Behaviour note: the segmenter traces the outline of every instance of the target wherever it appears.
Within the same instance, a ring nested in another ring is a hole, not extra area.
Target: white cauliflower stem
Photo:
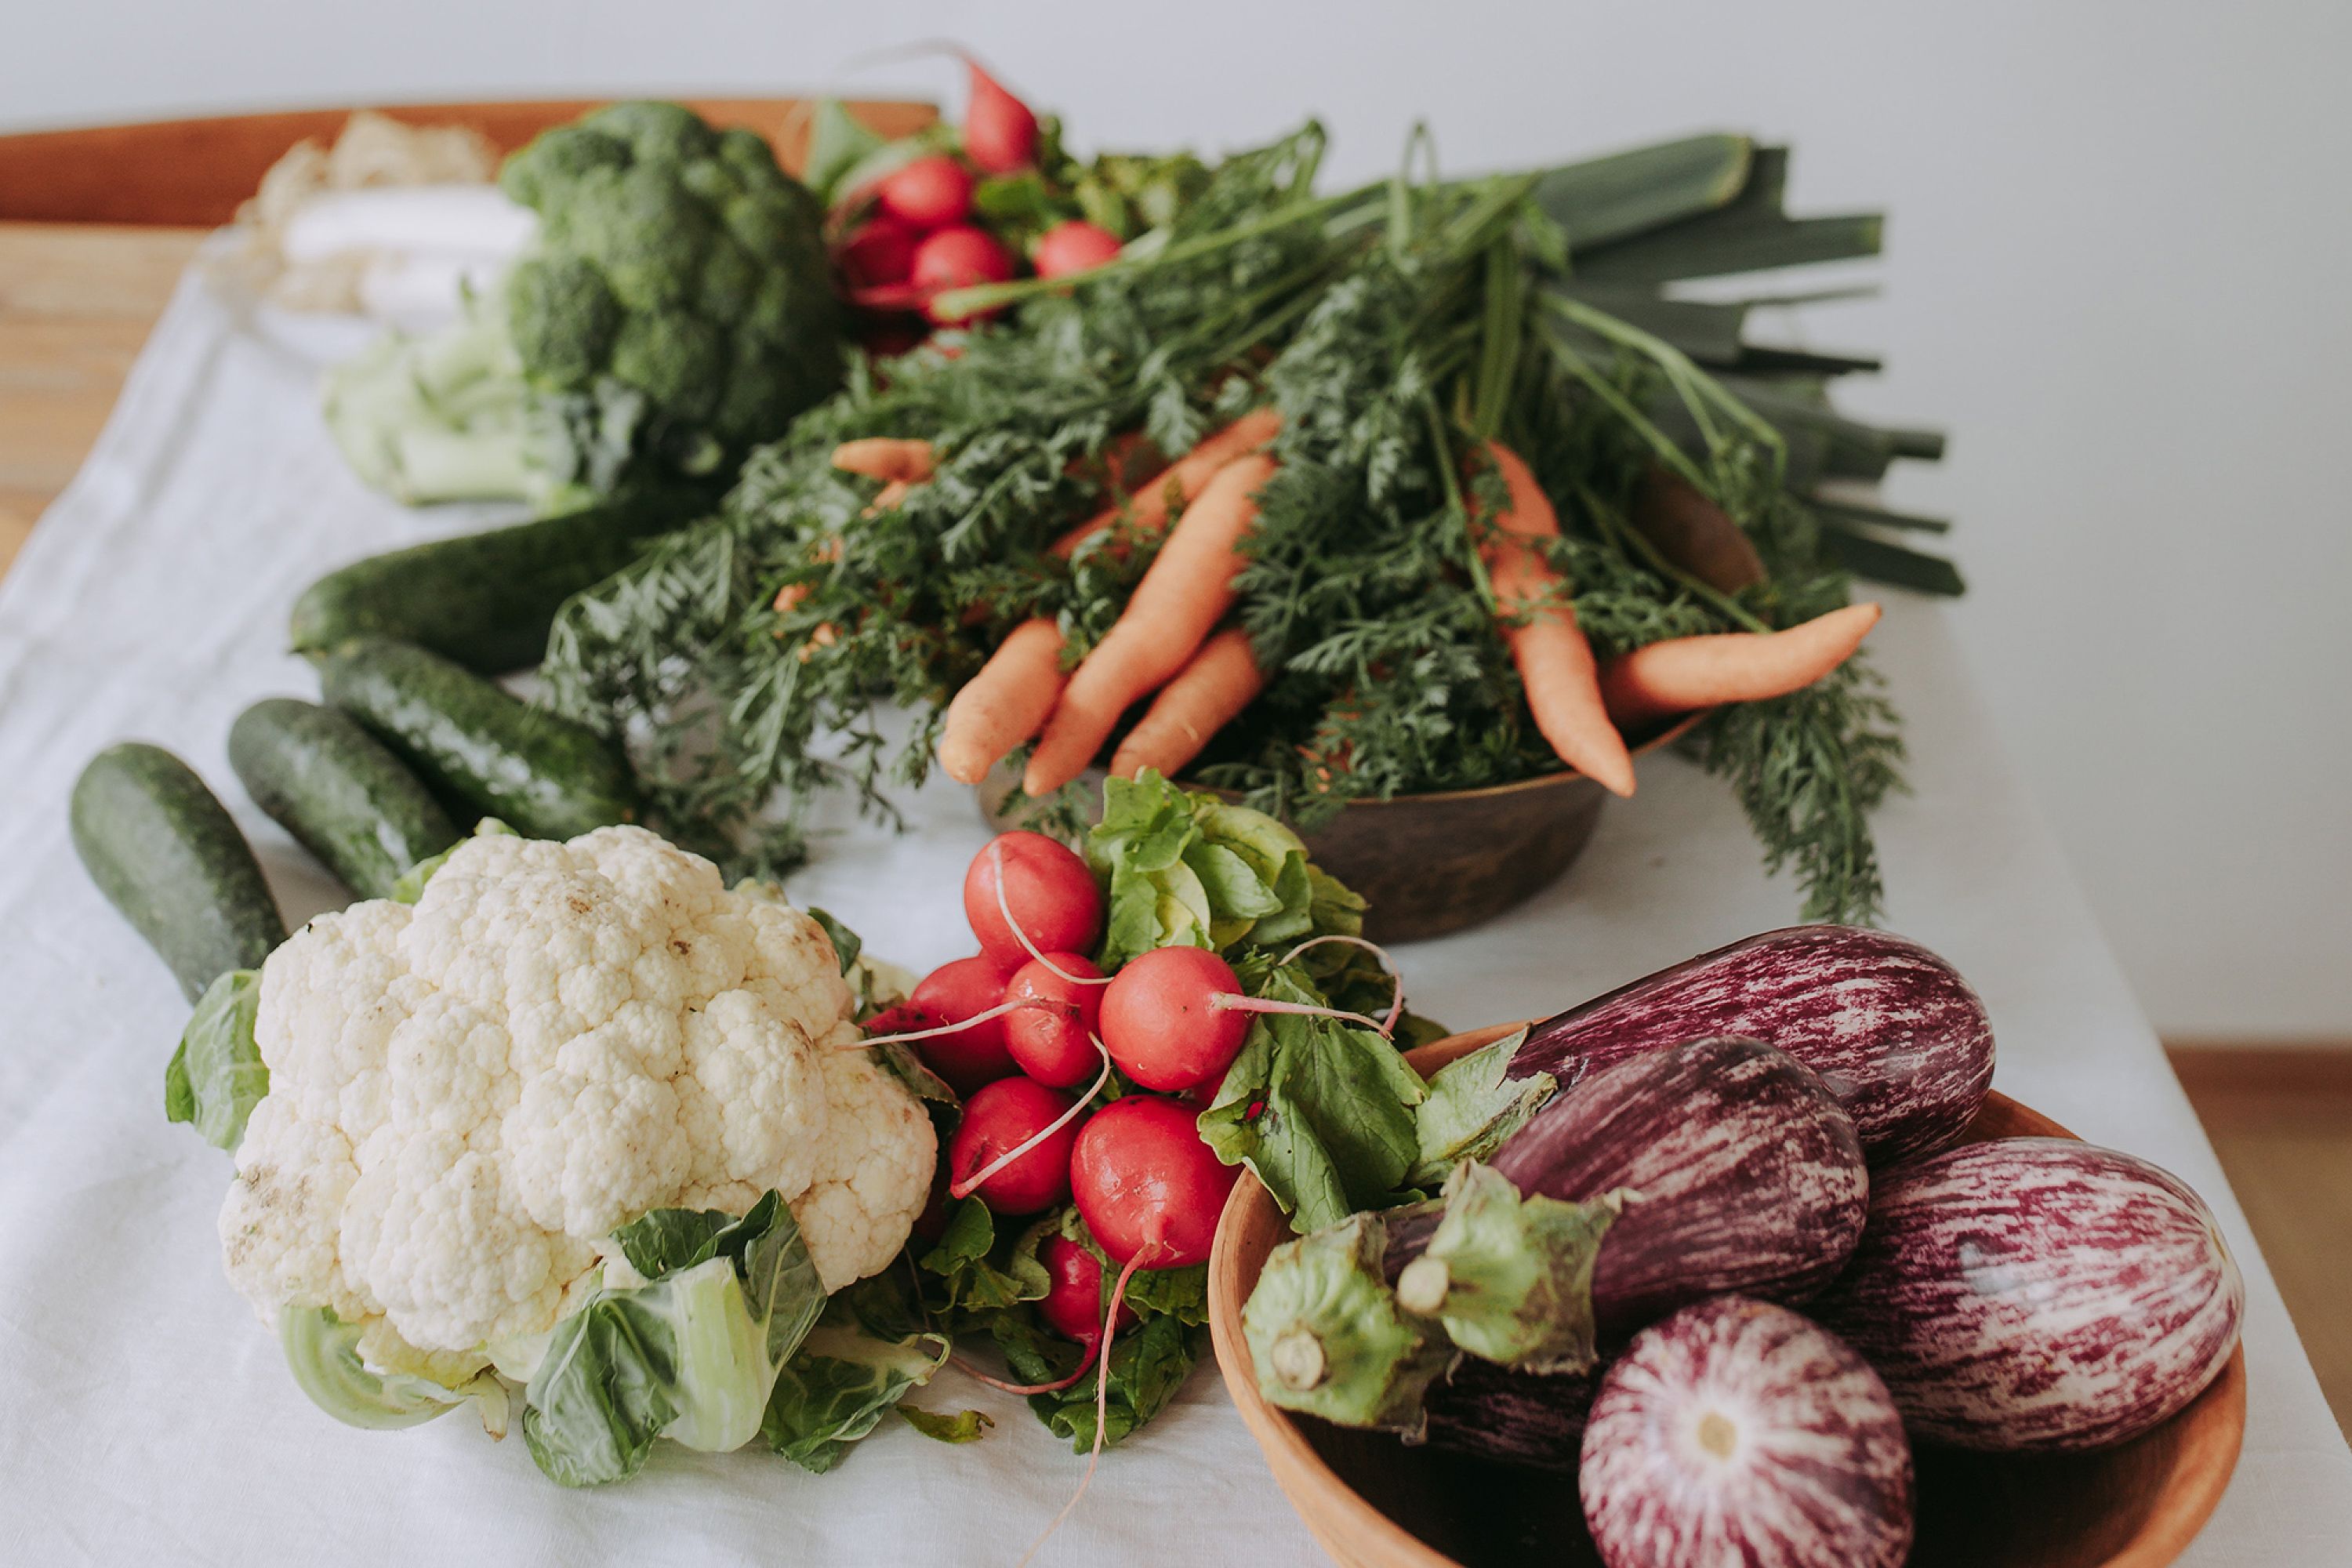
[[[772,1187],[792,1205],[824,1289],[835,1289],[884,1267],[902,1246],[929,1191],[937,1149],[928,1118],[912,1096],[857,1050],[851,995],[823,929],[792,908],[727,890],[712,865],[638,827],[609,827],[563,844],[499,836],[466,841],[432,878],[415,907],[373,900],[319,919],[280,946],[263,967],[256,1038],[271,1077],[247,1130],[219,1225],[229,1279],[272,1325],[285,1307],[325,1307],[357,1326],[370,1363],[424,1367],[448,1383],[487,1365],[493,1342],[542,1334],[593,1286],[604,1238],[649,1208],[679,1206],[743,1212]]]

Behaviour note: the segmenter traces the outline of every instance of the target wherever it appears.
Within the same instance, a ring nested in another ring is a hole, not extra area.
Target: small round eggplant
[[[1914,1531],[1914,1477],[1909,1446],[1894,1400],[1867,1363],[1834,1335],[1786,1308],[1738,1297],[1722,1297],[1684,1310],[1637,1335],[1602,1379],[1585,1429],[1578,1482],[1588,1527],[1607,1568],[1896,1568],[1907,1553]]]
[[[2179,1180],[2138,1158],[2069,1140],[2028,1137],[1975,1144],[1880,1173],[1863,1239],[1848,1271],[1813,1310],[1874,1363],[1919,1436],[1974,1450],[2089,1450],[2125,1441],[2156,1426],[2195,1399],[2227,1363],[2237,1343],[2245,1303],[2242,1279],[2205,1204]]]

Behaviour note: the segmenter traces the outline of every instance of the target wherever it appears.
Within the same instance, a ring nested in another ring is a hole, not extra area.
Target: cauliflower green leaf
[[[731,1451],[757,1435],[779,1373],[817,1321],[826,1300],[797,1223],[779,1194],[771,1190],[740,1219],[710,1211],[656,1210],[614,1234],[633,1272],[656,1271],[642,1284],[603,1287],[581,1310],[561,1321],[529,1386],[522,1429],[533,1458],[551,1479],[573,1488],[624,1479],[636,1473],[658,1436],[706,1451]]]
[[[165,1110],[170,1121],[191,1123],[207,1142],[233,1153],[241,1141],[252,1109],[268,1093],[268,1072],[254,1037],[260,986],[258,971],[236,969],[216,978],[198,1001],[165,1074]]]

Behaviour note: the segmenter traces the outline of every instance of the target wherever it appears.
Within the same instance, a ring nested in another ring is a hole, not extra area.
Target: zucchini
[[[399,756],[436,792],[503,821],[528,837],[562,839],[635,818],[638,800],[630,766],[619,747],[591,730],[514,697],[488,679],[433,652],[388,639],[367,637],[341,644],[320,660],[326,700],[349,713]]]
[[[189,1002],[198,1000],[215,978],[232,970],[257,969],[288,932],[251,849],[226,809],[188,765],[168,751],[144,742],[121,742],[101,752],[86,766],[70,794],[70,832],[78,854],[98,888],[171,967]]]
[[[294,651],[316,655],[352,637],[373,636],[407,641],[482,673],[497,674],[539,664],[552,620],[563,601],[617,572],[634,558],[640,541],[698,518],[713,505],[719,491],[708,486],[674,486],[642,489],[583,510],[380,554],[341,568],[311,584],[293,605],[289,628]]]
[[[463,836],[457,825],[403,763],[346,712],[291,698],[269,698],[255,704],[239,716],[229,734],[229,762],[254,801],[362,899],[385,899],[409,868],[452,847]]]

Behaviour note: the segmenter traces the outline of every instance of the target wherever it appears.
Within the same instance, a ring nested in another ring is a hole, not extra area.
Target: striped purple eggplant
[[[2068,1140],[2025,1138],[1979,1143],[1880,1173],[1864,1236],[1848,1272],[1811,1309],[1874,1363],[1919,1436],[1981,1450],[2088,1450],[2125,1441],[2154,1426],[2192,1401],[2225,1366],[2238,1341],[2244,1304],[2243,1282],[2207,1206],[2179,1179],[2138,1158]]]
[[[1607,1568],[1895,1568],[1907,1555],[1915,1525],[1911,1451],[1895,1405],[1868,1363],[1835,1336],[1785,1307],[1729,1296],[1685,1309],[1638,1334],[1601,1380],[1584,1434],[1579,1486],[1588,1528]]]
[[[1325,1232],[1278,1247],[1262,1272],[1244,1320],[1264,1389],[1273,1402],[1349,1424],[1422,1431],[1422,1394],[1445,1364],[1429,1352],[1444,1343],[1527,1373],[1573,1373],[1591,1366],[1599,1347],[1685,1303],[1732,1289],[1801,1300],[1834,1277],[1857,1242],[1867,1210],[1868,1175],[1853,1125],[1816,1076],[1783,1052],[1748,1040],[1702,1040],[1622,1061],[1558,1094],[1505,1142],[1489,1166],[1459,1166],[1443,1200],[1349,1219],[1344,1242]]]
[[[1874,930],[1811,924],[1757,935],[1653,974],[1535,1025],[1513,1055],[1506,1077],[1514,1081],[1549,1072],[1564,1087],[1614,1061],[1693,1038],[1730,1036],[1759,1040],[1784,1049],[1818,1073],[1852,1118],[1874,1164],[1946,1148],[1958,1139],[1983,1102],[1993,1073],[1993,1037],[1981,1001],[1948,963],[1917,943]]]
[[[1464,1356],[1447,1377],[1430,1385],[1424,1397],[1425,1439],[1429,1447],[1522,1468],[1572,1474],[1578,1468],[1586,1421],[1600,1378],[1599,1371],[1546,1374],[1513,1371],[1479,1358]]]
[[[1521,1193],[1580,1204],[1627,1194],[1600,1243],[1590,1282],[1595,1331],[1602,1341],[1618,1338],[1682,1304],[1729,1290],[1801,1301],[1836,1277],[1860,1236],[1868,1205],[1868,1177],[1855,1129],[1818,1076],[1784,1052],[1751,1040],[1709,1038],[1649,1053],[1601,1068],[1549,1101],[1493,1154],[1491,1169]],[[1393,1279],[1418,1257],[1438,1221],[1423,1214],[1392,1225],[1386,1260]]]

